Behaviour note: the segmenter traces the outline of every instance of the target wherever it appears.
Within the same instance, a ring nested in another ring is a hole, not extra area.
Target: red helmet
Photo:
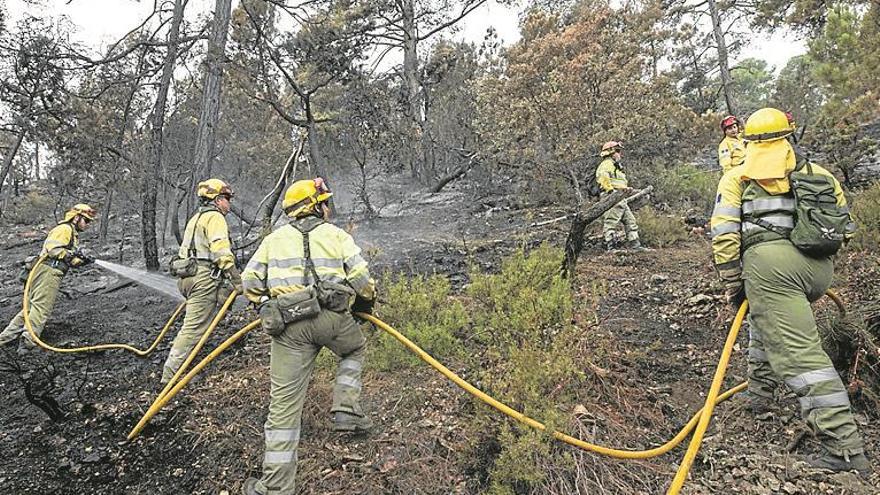
[[[601,157],[609,156],[618,151],[623,147],[621,142],[615,141],[608,141],[602,145],[600,155]]]
[[[722,119],[720,123],[720,127],[722,131],[726,130],[729,127],[739,124],[738,120],[734,115],[729,115]]]

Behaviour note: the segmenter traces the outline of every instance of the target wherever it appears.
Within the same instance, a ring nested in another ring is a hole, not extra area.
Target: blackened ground
[[[4,397],[0,421],[0,493],[118,494],[237,493],[244,478],[259,472],[268,390],[268,337],[255,331],[218,359],[131,443],[124,438],[154,398],[170,336],[151,357],[140,358],[121,352],[66,356],[35,351],[20,357],[13,345],[0,350],[0,393]],[[702,405],[732,314],[722,303],[704,239],[697,238],[673,248],[638,254],[607,254],[588,249],[579,265],[575,285],[579,297],[593,306],[596,316],[579,315],[577,324],[609,353],[607,372],[634,394],[596,396],[594,416],[606,430],[592,431],[596,438],[620,446],[657,444],[668,438]],[[477,493],[484,489],[473,468],[485,460],[462,458],[462,452],[473,452],[464,433],[474,402],[427,367],[395,372],[366,371],[364,405],[379,427],[369,438],[332,435],[329,414],[333,361],[323,354],[309,392],[304,416],[298,482],[300,493],[438,494]],[[476,205],[453,193],[435,203],[416,198],[392,211],[397,215],[359,224],[354,232],[377,270],[401,273],[443,273],[461,287],[470,266],[495,272],[503,256],[520,247],[530,247],[545,240],[561,245],[568,222],[531,226],[561,216],[560,210],[511,210],[501,201]],[[824,493],[877,494],[878,477],[862,480],[849,473],[832,475],[807,469],[796,460],[817,447],[809,435],[797,442],[801,428],[792,396],[780,396],[784,414],[759,420],[746,411],[741,397],[719,406],[685,493],[805,494]],[[139,286],[103,293],[119,282],[113,275],[90,268],[69,275],[44,336],[47,341],[65,345],[117,341],[147,346],[175,306]],[[4,324],[19,309],[21,288],[14,262],[38,249],[42,229],[9,229],[9,236],[0,240],[0,271],[7,274],[0,286],[0,317]],[[643,487],[663,487],[672,477],[683,448],[656,460],[625,464],[587,454],[579,457],[583,463],[624,467],[631,473],[633,485],[605,487],[607,493],[651,492]],[[878,297],[877,267],[859,258],[845,261],[838,284],[850,305]],[[64,411],[64,420],[55,423],[25,398],[24,383],[32,383],[32,392],[54,398]],[[238,310],[224,321],[206,347],[211,348],[256,316],[248,310]],[[875,418],[857,401],[859,420],[871,453],[877,451],[880,432]],[[744,336],[728,375],[728,386],[741,381],[745,375]],[[119,244],[125,246],[123,263],[137,258],[136,246],[116,240],[98,254],[115,259]],[[820,317],[830,311],[829,304],[818,303]],[[621,413],[625,410],[642,410],[636,418]]]

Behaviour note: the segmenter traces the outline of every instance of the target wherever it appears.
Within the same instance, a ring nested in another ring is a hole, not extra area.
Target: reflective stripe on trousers
[[[753,328],[752,339],[758,334],[767,360],[772,372],[789,386],[798,397],[804,418],[825,449],[837,455],[855,454],[863,451],[863,442],[853,417],[845,388],[830,359],[823,349],[810,303],[825,293],[831,283],[833,268],[831,260],[810,258],[804,255],[787,240],[774,240],[754,245],[745,252],[743,259],[743,274],[747,296],[750,303],[750,324]],[[752,387],[754,364],[759,370],[766,371],[766,366],[750,358],[750,391]]]
[[[300,434],[302,411],[309,381],[313,371],[315,359],[323,346],[342,358],[338,366],[331,412],[339,411],[357,415],[363,415],[359,402],[362,385],[361,376],[363,365],[365,339],[360,329],[349,313],[340,313],[324,310],[315,318],[288,325],[282,335],[272,338],[270,362],[271,383],[269,413],[264,427],[265,451],[263,462],[263,474],[258,487],[260,491],[275,494],[292,494],[296,493],[297,451]]]

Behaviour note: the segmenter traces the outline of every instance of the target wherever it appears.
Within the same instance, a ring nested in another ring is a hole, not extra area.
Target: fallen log
[[[617,190],[573,215],[573,219],[565,245],[565,254],[561,268],[562,276],[567,278],[574,270],[579,255],[583,248],[584,234],[588,225],[603,215],[607,211],[622,201],[629,203],[649,194],[653,189],[652,185],[642,190],[633,190],[629,196],[622,190]]]

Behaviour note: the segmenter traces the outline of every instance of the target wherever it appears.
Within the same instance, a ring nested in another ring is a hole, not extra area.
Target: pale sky
[[[10,25],[25,12],[43,15],[49,11],[55,18],[66,16],[72,24],[79,28],[73,39],[100,49],[108,45],[139,24],[152,10],[153,0],[70,0],[30,0],[4,0],[10,15]],[[482,40],[488,27],[494,27],[503,43],[507,45],[514,43],[519,39],[518,18],[519,8],[500,5],[491,0],[467,17],[455,37],[478,43]],[[805,52],[805,44],[782,32],[777,32],[770,38],[758,34],[742,52],[739,58],[753,57],[763,59],[779,71],[789,58]],[[188,17],[192,18],[209,14],[213,9],[214,0],[190,0],[187,9]]]

